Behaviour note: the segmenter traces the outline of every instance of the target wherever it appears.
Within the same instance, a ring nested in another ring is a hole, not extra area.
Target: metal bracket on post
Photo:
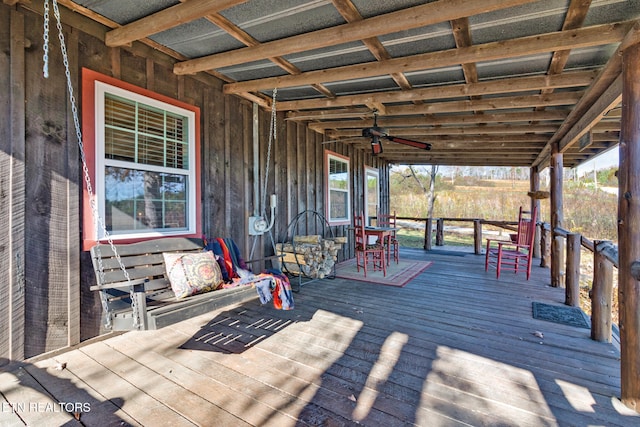
[[[631,275],[635,280],[640,281],[640,261],[636,260],[631,264],[630,271]]]

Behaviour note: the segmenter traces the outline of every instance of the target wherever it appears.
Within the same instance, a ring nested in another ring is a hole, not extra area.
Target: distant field
[[[529,181],[493,180],[480,180],[473,185],[448,185],[436,191],[433,217],[460,218],[478,218],[496,220],[516,221],[519,206],[529,206]],[[570,231],[579,233],[592,240],[610,240],[617,243],[617,195],[607,188],[594,188],[569,182],[564,184],[564,227]],[[427,217],[427,201],[424,195],[413,190],[391,186],[391,210],[396,212],[399,216],[412,217]],[[444,244],[473,246],[472,225],[460,223],[445,223]],[[588,315],[591,311],[588,294],[592,284],[593,255],[584,250],[581,259],[581,306]],[[424,224],[416,224],[418,228],[404,227],[398,234],[400,246],[420,248],[424,247]],[[541,201],[539,220],[549,222],[549,199]],[[614,291],[614,322],[618,323],[617,314],[617,292]],[[482,232],[498,232],[496,228],[485,226]],[[465,232],[459,229],[465,227],[470,228]],[[461,227],[449,227],[453,225]]]
[[[498,182],[490,181],[491,186],[456,186],[451,189],[436,191],[436,197],[433,217],[470,218],[477,218],[515,221],[520,206],[529,206],[528,182]],[[564,190],[564,227],[573,232],[578,232],[590,239],[608,240],[617,241],[617,196],[608,192],[581,187],[573,188],[568,184]],[[423,194],[396,194],[392,187],[391,207],[399,216],[416,217],[427,217],[427,200]],[[537,219],[550,222],[549,214],[550,210],[549,199],[541,200],[541,209]]]

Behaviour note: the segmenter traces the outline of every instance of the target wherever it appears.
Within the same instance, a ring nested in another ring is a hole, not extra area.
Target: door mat
[[[537,319],[583,328],[590,329],[590,320],[584,312],[580,308],[576,307],[552,305],[538,302],[533,302],[532,305],[533,313],[533,317]]]

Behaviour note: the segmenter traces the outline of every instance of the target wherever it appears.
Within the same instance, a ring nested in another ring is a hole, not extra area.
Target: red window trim
[[[90,178],[95,199],[96,161],[96,136],[95,86],[95,82],[98,81],[169,104],[194,112],[195,116],[195,155],[196,159],[195,170],[196,181],[195,185],[196,191],[196,230],[194,234],[185,234],[181,237],[202,237],[201,198],[201,173],[200,108],[122,81],[86,68],[82,68],[82,118],[83,146]],[[82,211],[82,233],[83,237],[82,246],[85,252],[97,244],[97,232],[89,199],[88,193],[83,174],[82,179],[83,186]],[[117,243],[130,243],[158,238],[157,236],[147,238],[125,239],[117,239]]]

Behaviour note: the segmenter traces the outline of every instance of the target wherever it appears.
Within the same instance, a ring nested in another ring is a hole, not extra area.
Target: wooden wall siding
[[[75,220],[67,215],[66,193],[73,188],[73,178],[63,164],[68,152],[60,142],[65,136],[67,123],[64,114],[53,114],[53,121],[44,121],[45,114],[33,114],[38,105],[43,113],[60,111],[60,106],[52,87],[39,84],[40,72],[35,78],[24,71],[30,69],[41,69],[41,62],[34,68],[34,58],[29,53],[34,47],[33,39],[38,37],[37,32],[33,37],[25,34],[28,28],[43,25],[33,16],[26,16],[14,9],[3,8],[0,38],[3,54],[0,65],[3,76],[3,101],[0,109],[4,122],[0,144],[0,220],[1,224],[0,264],[4,275],[0,288],[0,326],[2,330],[0,341],[0,365],[7,358],[20,358],[31,354],[40,348],[39,341],[56,344],[62,339],[67,343],[68,334],[61,335],[55,329],[48,329],[31,314],[32,304],[45,303],[40,308],[52,316],[66,318],[72,307],[62,303],[53,308],[48,301],[63,302],[68,278],[68,269],[74,262],[69,260],[67,244],[54,249],[56,257],[52,257],[53,262],[42,265],[34,261],[43,253],[48,252],[51,242],[61,238],[66,244],[67,228]],[[41,292],[37,284],[42,280],[48,280],[49,271],[55,274],[46,293]],[[28,335],[24,334],[25,324],[32,326]],[[59,199],[52,198],[53,191],[59,192]],[[57,69],[61,63],[52,63],[52,69]]]
[[[102,308],[96,294],[88,290],[95,280],[88,253],[81,251],[80,204],[83,183],[65,76],[55,25],[51,25],[48,81],[42,78],[42,18],[41,1],[32,9],[0,3],[0,91],[11,101],[0,103],[0,119],[11,125],[0,127],[0,267],[10,279],[0,281],[0,330],[11,332],[0,334],[0,364],[69,346],[104,332],[101,318]],[[175,76],[172,71],[174,61],[158,51],[137,43],[125,48],[108,48],[103,44],[105,29],[97,23],[61,9],[76,101],[80,110],[80,71],[85,67],[152,91],[198,106],[201,110],[202,200],[202,229],[207,236],[230,236],[236,240],[247,256],[255,239],[247,233],[248,216],[253,213],[253,104],[222,92],[222,83],[211,75]],[[299,212],[312,209],[324,214],[324,149],[328,148],[351,159],[353,210],[362,210],[362,173],[365,164],[380,168],[384,191],[389,191],[384,179],[388,168],[366,153],[344,144],[322,144],[324,137],[310,130],[303,124],[285,121],[285,112],[278,112],[277,138],[272,147],[268,192],[277,194],[278,206],[273,236],[278,242]],[[260,141],[259,174],[261,184],[266,164],[270,111],[259,109],[258,116]],[[255,258],[271,252],[271,240],[264,235],[256,244]],[[303,223],[299,233],[318,233],[317,223]],[[331,228],[336,236],[350,235],[347,225]],[[346,258],[354,255],[348,244],[339,257]],[[16,272],[25,273],[22,280]]]
[[[0,73],[7,78],[2,79],[0,85],[3,95],[3,102],[0,102],[0,116],[6,125],[0,127],[0,225],[0,270],[7,279],[0,280],[0,347],[0,366],[6,363],[9,358],[24,358],[24,263],[25,255],[24,232],[25,188],[24,152],[25,148],[24,133],[24,42],[24,19],[22,15],[6,9],[0,16]]]

